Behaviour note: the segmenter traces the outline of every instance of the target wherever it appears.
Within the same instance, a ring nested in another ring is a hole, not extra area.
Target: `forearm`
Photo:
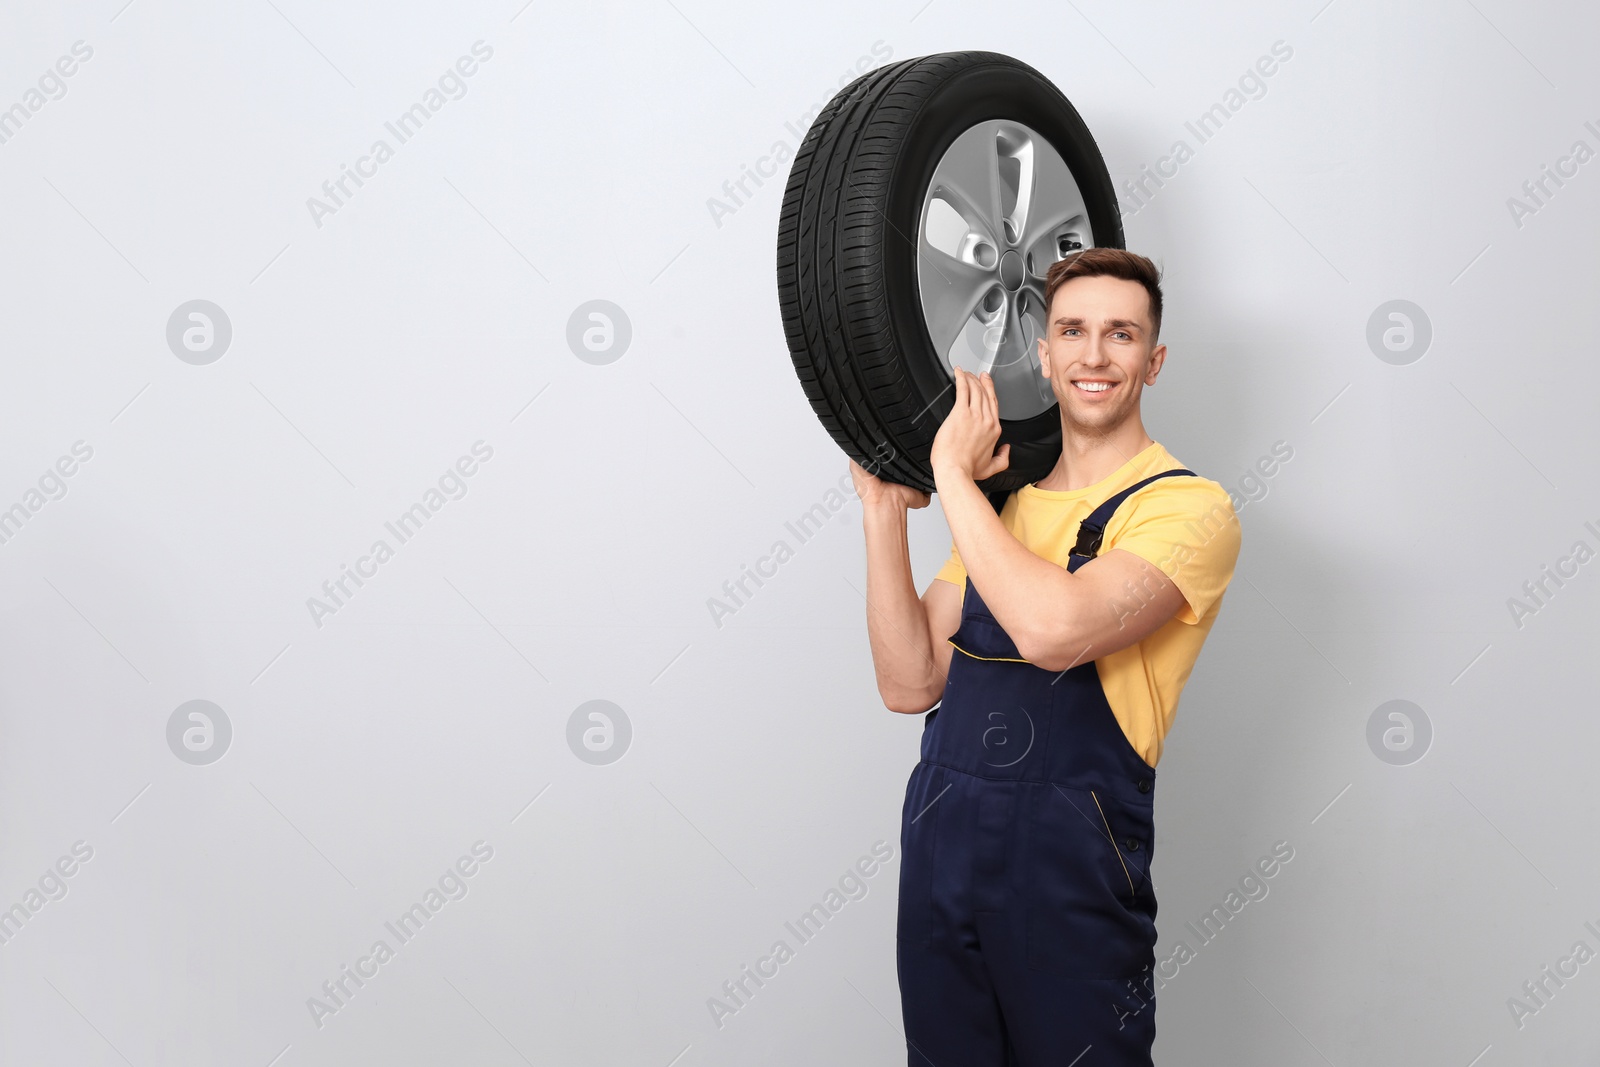
[[[1024,658],[1033,659],[1029,652],[1052,647],[1057,636],[1069,628],[1076,591],[1073,576],[1065,569],[1032,553],[1006,529],[990,502],[971,477],[958,471],[942,472],[935,470],[937,492],[958,552],[969,578],[998,622],[1012,638]]]
[[[932,705],[943,690],[944,680],[932,656],[929,621],[912,579],[907,532],[907,512],[903,507],[870,505],[863,508],[867,563],[867,624],[878,689],[886,707],[897,712],[920,712]]]

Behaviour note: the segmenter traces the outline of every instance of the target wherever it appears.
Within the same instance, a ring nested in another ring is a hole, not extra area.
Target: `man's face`
[[[1078,277],[1058,287],[1053,297],[1046,336],[1038,341],[1042,372],[1049,380],[1069,426],[1094,434],[1110,433],[1137,412],[1142,388],[1155,382],[1165,356],[1165,346],[1153,344],[1148,293],[1139,283],[1111,277]]]

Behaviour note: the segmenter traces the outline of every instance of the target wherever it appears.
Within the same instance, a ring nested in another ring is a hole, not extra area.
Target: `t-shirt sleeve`
[[[1112,520],[1106,532],[1105,550],[1118,549],[1130,552],[1158,567],[1179,589],[1186,601],[1175,616],[1184,623],[1197,624],[1218,603],[1232,578],[1241,544],[1241,529],[1228,492],[1213,480],[1176,477],[1160,480],[1131,497]]]
[[[936,574],[934,579],[947,581],[960,588],[964,587],[966,572],[953,541],[952,543],[951,556]]]

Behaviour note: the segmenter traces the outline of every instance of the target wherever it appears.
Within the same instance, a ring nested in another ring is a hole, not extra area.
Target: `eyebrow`
[[[1104,321],[1104,325],[1110,328],[1129,328],[1141,331],[1144,327],[1138,321],[1112,318]],[[1085,325],[1086,320],[1081,317],[1060,317],[1053,321],[1055,326],[1081,326]]]

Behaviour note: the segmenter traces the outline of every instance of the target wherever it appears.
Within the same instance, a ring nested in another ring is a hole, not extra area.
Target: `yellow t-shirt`
[[[1153,767],[1158,763],[1182,690],[1217,615],[1240,549],[1240,527],[1227,491],[1214,480],[1179,475],[1158,480],[1126,499],[1107,523],[1099,555],[1121,548],[1159,567],[1186,598],[1175,616],[1141,641],[1095,661],[1106,699],[1133,748]],[[1065,568],[1081,522],[1101,503],[1123,489],[1161,471],[1185,467],[1158,443],[1152,443],[1106,479],[1083,489],[1068,491],[1043,490],[1028,484],[1010,495],[1000,515],[1003,525],[1030,551]],[[953,544],[951,556],[935,577],[965,589],[966,571]]]

